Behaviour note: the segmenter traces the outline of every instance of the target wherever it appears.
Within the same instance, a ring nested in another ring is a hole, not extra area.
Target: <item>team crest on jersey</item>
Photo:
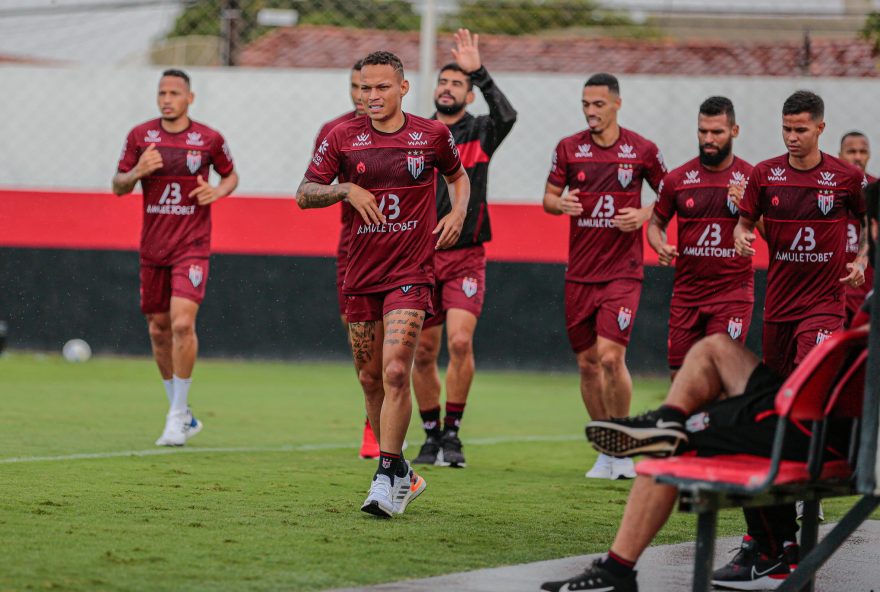
[[[822,171],[820,173],[820,177],[817,184],[830,187],[836,187],[838,182],[834,181],[835,173],[832,172]]]
[[[629,186],[632,181],[633,173],[633,166],[628,164],[620,164],[618,168],[618,180],[622,187],[625,188]]]
[[[582,144],[577,146],[577,151],[574,156],[577,158],[590,158],[593,156],[591,152],[591,144]]]
[[[630,326],[632,319],[632,310],[628,308],[624,307],[620,307],[618,312],[617,321],[620,331],[624,331]]]
[[[685,173],[685,178],[682,183],[684,185],[697,184],[701,182],[699,175],[699,170],[692,170]]]
[[[417,180],[424,170],[425,166],[425,157],[423,151],[411,151],[407,153],[407,167],[413,178]]]
[[[462,282],[462,289],[467,298],[471,298],[477,293],[478,289],[478,282],[476,278],[470,277],[465,277]]]
[[[817,203],[818,207],[823,214],[826,215],[833,209],[834,205],[834,191],[819,191],[818,194]]]
[[[820,329],[817,333],[816,338],[816,346],[827,340],[832,335],[832,331],[824,329]]]
[[[400,289],[404,294],[408,294],[411,290],[413,286],[411,285],[403,285],[405,286],[401,286]]]
[[[187,134],[187,138],[186,143],[188,145],[199,146],[203,146],[204,142],[200,133],[196,132],[192,132]]]
[[[161,136],[159,130],[148,130],[144,139],[145,142],[151,142],[149,143],[157,142],[161,142]]]
[[[201,168],[202,160],[202,155],[201,151],[189,150],[191,151],[187,151],[186,160],[187,167],[190,172],[194,174]]]
[[[637,155],[634,150],[633,146],[626,144],[620,145],[620,150],[618,153],[618,158],[632,159],[636,159]]]
[[[735,340],[739,338],[742,333],[743,319],[734,317],[729,319],[727,330],[730,337]]]
[[[203,268],[199,265],[190,265],[188,273],[188,276],[193,286],[197,288],[201,284],[203,280]]]
[[[727,199],[727,206],[732,215],[736,215],[738,212],[738,208],[736,204],[734,202],[730,194],[728,194]]]

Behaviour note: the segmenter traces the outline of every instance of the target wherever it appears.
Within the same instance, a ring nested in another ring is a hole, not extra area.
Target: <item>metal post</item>
[[[418,100],[418,115],[429,116],[434,112],[433,97],[433,80],[435,67],[437,34],[437,0],[422,0],[420,40],[420,70]]]
[[[692,588],[693,592],[709,592],[713,568],[717,519],[717,511],[713,510],[697,514],[697,535]]]
[[[237,61],[237,56],[239,44],[239,36],[241,11],[238,0],[223,0],[221,11],[221,36],[222,40],[221,49],[221,64],[227,66],[234,66]]]

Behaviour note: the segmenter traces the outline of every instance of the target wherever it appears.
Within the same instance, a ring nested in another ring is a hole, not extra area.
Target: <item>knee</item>
[[[581,376],[585,378],[594,378],[600,375],[602,367],[598,358],[583,356],[578,356],[578,365]]]
[[[437,348],[427,345],[419,344],[415,354],[414,362],[415,366],[418,371],[425,371],[431,369],[436,363],[438,353]]]
[[[358,373],[358,379],[367,397],[369,397],[378,391],[382,391],[382,381],[381,377],[365,369],[360,369]]]
[[[467,358],[471,356],[473,351],[472,342],[470,335],[458,333],[451,336],[448,341],[448,347],[450,356],[456,358]]]
[[[188,316],[183,316],[172,320],[171,327],[171,331],[175,338],[185,338],[194,335],[195,329],[195,323],[193,318]]]
[[[400,360],[392,360],[384,367],[384,378],[389,387],[396,389],[401,389],[408,386],[409,376],[406,365]]]
[[[152,341],[158,343],[168,341],[171,337],[171,326],[155,320],[149,320],[148,327],[149,335]]]
[[[600,357],[601,368],[607,373],[617,373],[625,366],[625,350],[615,348],[615,349],[603,352]]]

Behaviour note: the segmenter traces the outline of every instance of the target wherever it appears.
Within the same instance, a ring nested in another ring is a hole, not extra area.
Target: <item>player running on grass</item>
[[[598,419],[628,415],[632,393],[632,380],[624,361],[642,288],[643,268],[642,225],[650,218],[653,204],[641,207],[641,188],[644,179],[656,191],[666,171],[657,146],[639,135],[618,125],[617,116],[621,103],[619,83],[613,75],[602,73],[588,78],[582,93],[582,105],[588,128],[560,141],[556,148],[543,200],[544,210],[550,214],[570,216],[569,260],[565,280],[566,329],[579,366],[581,395],[589,416]],[[586,476],[590,478],[612,479],[636,477],[632,460],[601,455]]]
[[[353,119],[334,128],[321,142],[297,191],[297,201],[301,208],[327,207],[346,199],[356,211],[350,230],[349,259],[343,287],[354,361],[365,396],[367,412],[380,444],[379,464],[362,511],[388,517],[404,511],[408,503],[424,490],[425,482],[402,457],[402,446],[411,415],[410,375],[419,334],[426,315],[432,315],[433,251],[454,245],[460,234],[468,203],[470,185],[449,130],[441,123],[402,112],[401,103],[409,89],[399,57],[381,50],[364,57],[361,73],[361,95],[369,117]],[[434,187],[435,169],[444,176],[453,197],[452,211],[437,223]],[[330,184],[337,176],[340,184]]]
[[[483,243],[492,239],[487,203],[488,168],[491,157],[516,122],[516,112],[482,65],[478,44],[480,38],[461,28],[455,35],[456,46],[451,50],[456,61],[442,67],[434,94],[437,119],[448,126],[455,140],[471,184],[471,195],[462,233],[454,246],[435,254],[435,316],[426,320],[415,356],[413,385],[426,437],[419,454],[412,462],[458,467],[465,467],[459,430],[475,369],[473,337],[485,296],[486,257]],[[437,364],[444,322],[447,334],[447,347],[450,358],[446,376],[446,411],[442,429],[440,422],[441,383]],[[479,88],[489,107],[489,115],[473,116],[465,109],[474,99],[473,86]],[[437,217],[443,217],[452,207],[446,184],[437,183]]]
[[[664,178],[647,232],[648,242],[658,254],[661,266],[676,265],[670,313],[668,343],[668,361],[673,378],[688,350],[703,337],[717,333],[725,333],[744,344],[748,332],[754,300],[752,264],[750,258],[736,255],[733,244],[733,230],[737,223],[741,198],[753,166],[733,154],[733,140],[739,133],[732,102],[727,97],[709,97],[700,107],[698,117],[699,156],[672,171]],[[678,245],[668,244],[665,230],[675,214],[678,220]]]
[[[345,315],[345,300],[342,289],[348,258],[349,231],[354,210],[349,204],[343,201],[340,205],[341,222],[336,261],[336,284],[339,309],[342,322],[347,331],[348,326]],[[360,72],[363,64],[360,60],[354,64],[350,73],[350,96],[354,109],[339,116],[323,125],[316,138],[313,152],[317,152],[321,143],[337,125],[366,114],[365,109],[361,101],[360,84]],[[379,446],[367,416],[364,423],[360,455],[364,459],[375,458],[379,456]]]
[[[111,187],[117,196],[130,193],[139,180],[143,191],[144,214],[140,246],[140,282],[141,310],[146,315],[153,354],[162,377],[169,403],[164,431],[155,444],[163,446],[180,446],[202,429],[202,424],[194,418],[188,405],[188,393],[198,348],[195,324],[199,307],[204,297],[208,278],[211,232],[210,204],[230,194],[237,187],[238,179],[227,144],[220,133],[189,118],[188,110],[194,99],[188,75],[181,70],[166,70],[160,79],[157,102],[162,116],[135,127],[128,135]],[[222,177],[217,187],[207,183],[211,166]]]

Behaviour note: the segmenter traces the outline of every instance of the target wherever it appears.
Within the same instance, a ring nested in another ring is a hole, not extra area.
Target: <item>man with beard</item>
[[[544,210],[553,215],[567,215],[570,221],[569,260],[565,278],[565,311],[568,336],[579,366],[581,397],[590,416],[593,420],[628,416],[632,392],[632,380],[624,360],[640,298],[643,275],[642,225],[651,217],[653,203],[642,208],[641,190],[644,179],[656,192],[666,171],[657,145],[632,131],[619,127],[617,119],[621,101],[618,79],[611,74],[601,73],[589,77],[582,91],[582,108],[589,128],[561,140],[556,148],[543,199]],[[614,479],[635,477],[632,460],[600,454],[593,468],[585,475],[589,478]]]
[[[448,126],[454,138],[471,183],[471,197],[461,235],[453,247],[435,252],[435,316],[426,319],[418,344],[413,375],[413,385],[426,437],[419,454],[412,462],[464,468],[465,460],[458,435],[474,372],[473,335],[484,302],[486,259],[483,243],[492,239],[487,200],[488,165],[495,151],[513,127],[517,114],[507,99],[497,87],[481,62],[478,44],[479,37],[462,28],[455,35],[456,48],[451,49],[455,62],[446,65],[440,72],[435,93],[436,119]],[[445,321],[450,362],[447,369],[445,416],[442,429],[440,422],[440,403],[441,385],[437,360]],[[446,183],[438,183],[436,197],[438,220],[450,212],[452,207]],[[474,101],[473,86],[480,89],[489,108],[489,115],[472,116],[465,108]]]
[[[739,133],[732,102],[726,97],[714,96],[705,100],[700,107],[698,117],[699,156],[672,171],[664,178],[647,234],[649,244],[658,253],[660,266],[669,266],[675,260],[675,275],[670,313],[668,341],[668,361],[673,378],[689,349],[703,337],[718,333],[725,333],[744,344],[750,323],[754,299],[752,266],[749,258],[736,255],[733,245],[733,230],[738,220],[738,208],[752,165],[733,155],[733,140]],[[678,245],[668,244],[666,236],[667,225],[676,213],[678,217]]]

